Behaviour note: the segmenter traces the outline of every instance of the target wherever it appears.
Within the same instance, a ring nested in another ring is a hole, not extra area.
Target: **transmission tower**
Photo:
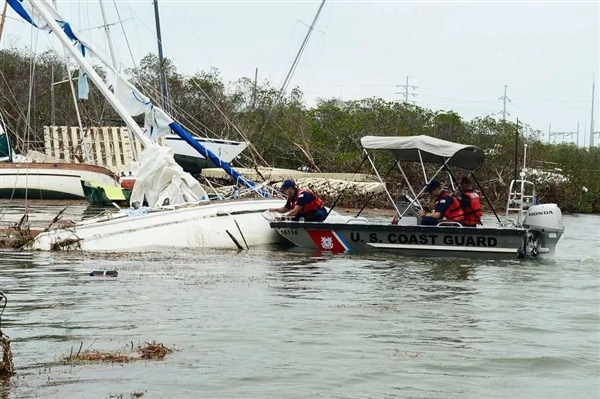
[[[502,113],[503,121],[506,121],[506,117],[507,115],[510,116],[510,112],[509,114],[506,109],[507,107],[507,101],[510,102],[512,101],[507,97],[507,85],[505,85],[504,88],[504,95],[498,99],[503,100],[503,109]]]
[[[404,94],[404,101],[407,102],[416,102],[416,100],[409,100],[409,96],[415,97],[418,95],[415,93],[411,93],[410,90],[412,89],[414,90],[418,88],[417,86],[409,85],[409,76],[407,76],[406,79],[406,84],[404,85],[396,85],[396,87],[401,87],[405,90],[402,92],[396,92],[396,94]]]

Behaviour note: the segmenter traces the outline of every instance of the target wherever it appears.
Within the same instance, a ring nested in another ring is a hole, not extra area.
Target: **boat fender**
[[[118,275],[118,271],[114,270],[115,271],[94,271],[89,274],[89,276],[96,277],[117,277]]]

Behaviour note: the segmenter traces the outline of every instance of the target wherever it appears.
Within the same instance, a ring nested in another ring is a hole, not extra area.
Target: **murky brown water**
[[[0,253],[0,288],[10,301],[2,318],[2,331],[11,337],[17,375],[0,392],[6,398],[106,398],[143,392],[142,398],[506,398],[596,398],[600,396],[600,216],[566,216],[567,231],[559,246],[555,261],[509,261],[505,262],[345,256],[322,257],[280,248],[233,252],[168,251],[132,255],[31,253]],[[83,345],[83,349],[113,350],[153,340],[182,349],[161,361],[73,366],[56,366],[56,360]],[[89,271],[118,269],[117,279],[88,277]]]

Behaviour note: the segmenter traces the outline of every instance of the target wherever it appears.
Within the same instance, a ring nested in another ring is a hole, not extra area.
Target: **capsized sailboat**
[[[399,162],[420,163],[425,174],[425,164],[441,165],[431,180],[444,170],[454,179],[449,166],[469,171],[471,175],[482,167],[485,155],[480,148],[424,136],[395,137],[365,136],[360,140],[366,156],[383,184],[368,150],[389,152],[395,161],[394,166],[398,165],[411,193],[401,195],[398,201],[394,201],[390,193],[386,192],[397,213],[398,222],[392,221],[388,223],[374,222],[362,217],[351,218],[344,222],[326,221],[321,223],[278,220],[271,222],[271,226],[289,241],[298,246],[328,252],[375,253],[379,252],[394,253],[404,255],[489,258],[493,259],[554,256],[556,246],[564,231],[561,210],[556,204],[537,204],[533,183],[526,180],[526,171],[522,171],[520,177],[511,183],[506,216],[506,220],[495,225],[480,224],[476,227],[465,227],[457,222],[441,221],[435,226],[420,225],[421,218],[417,211],[421,206],[418,198],[425,190],[424,186],[416,195]],[[509,220],[509,212],[517,212],[517,220]]]
[[[69,227],[50,230],[37,235],[30,247],[41,250],[60,249],[103,250],[109,251],[142,249],[159,246],[210,248],[241,248],[256,245],[279,242],[282,238],[271,228],[262,214],[270,208],[281,206],[283,199],[272,196],[266,189],[245,178],[198,142],[163,110],[155,105],[131,84],[114,68],[100,57],[97,51],[45,0],[7,0],[12,8],[24,19],[39,29],[54,33],[62,44],[85,72],[85,78],[89,77],[143,145],[144,149],[139,160],[140,168],[131,197],[132,208],[76,223]],[[154,141],[172,131],[205,157],[222,168],[240,184],[263,198],[256,199],[221,201],[210,201],[207,194],[196,179],[187,173],[174,161],[172,148],[159,145]],[[104,63],[114,76],[113,93],[87,60],[91,55]],[[145,132],[131,117],[145,115]],[[145,199],[150,207],[141,207]]]

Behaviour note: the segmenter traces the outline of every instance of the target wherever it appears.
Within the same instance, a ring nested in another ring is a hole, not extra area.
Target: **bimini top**
[[[447,164],[472,171],[478,170],[483,166],[484,160],[484,153],[479,147],[460,144],[423,135],[418,136],[398,136],[394,137],[382,136],[366,136],[361,138],[361,143],[364,149],[383,150],[390,150],[397,161],[404,162],[421,162],[421,157],[423,163],[442,164],[448,160]]]

